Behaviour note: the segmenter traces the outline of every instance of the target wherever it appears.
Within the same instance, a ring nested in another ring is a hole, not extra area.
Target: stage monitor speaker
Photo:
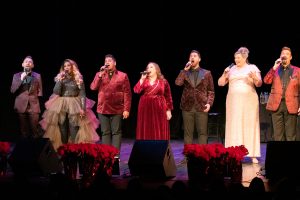
[[[265,172],[266,178],[270,180],[271,181],[275,181],[275,182],[280,179],[286,177],[294,179],[300,179],[300,161],[299,157],[298,152],[300,152],[300,141],[269,141],[267,144],[266,154],[265,167]]]
[[[174,177],[176,176],[176,167],[174,158],[173,153],[168,140],[137,140],[134,144],[132,150],[128,163],[131,175],[146,178],[162,179]]]
[[[58,173],[62,172],[62,164],[59,159],[57,152],[54,149],[52,144],[48,138],[37,138],[35,139],[22,139],[17,142],[8,160],[11,167],[15,175],[39,176],[47,176],[53,173]]]

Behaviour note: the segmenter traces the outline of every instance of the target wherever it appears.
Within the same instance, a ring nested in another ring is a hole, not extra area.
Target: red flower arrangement
[[[0,154],[3,155],[7,155],[9,153],[11,144],[10,142],[4,142],[0,141]]]
[[[10,150],[11,144],[10,142],[6,142],[0,141],[0,176],[2,176],[6,174],[7,168],[7,155],[9,154]]]
[[[115,160],[114,158],[119,152],[119,150],[113,146],[109,145],[101,144],[96,144],[83,143],[79,144],[64,144],[58,148],[58,153],[61,157],[63,164],[64,164],[65,174],[74,180],[76,179],[77,167],[78,163],[83,173],[82,180],[84,186],[89,186],[93,181],[98,173],[103,173],[108,176],[112,176],[112,168]]]
[[[242,174],[242,161],[244,157],[248,154],[248,150],[246,149],[244,145],[237,146],[225,148],[222,144],[215,143],[213,144],[188,144],[184,145],[183,153],[186,157],[188,161],[188,169],[197,173],[199,175],[194,178],[210,176],[218,176],[229,177],[233,180],[240,181]],[[189,171],[189,178],[193,178],[193,173]]]

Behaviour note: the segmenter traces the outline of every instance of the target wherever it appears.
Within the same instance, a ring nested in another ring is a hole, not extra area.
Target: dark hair
[[[193,53],[199,54],[197,55],[201,58],[200,52],[196,50],[193,50],[190,52],[190,54]]]
[[[32,60],[33,60],[32,56],[29,55],[25,57],[24,60],[27,58],[31,59]]]
[[[111,58],[115,61],[116,61],[115,57],[111,54],[107,54],[106,56],[105,54],[105,58]]]

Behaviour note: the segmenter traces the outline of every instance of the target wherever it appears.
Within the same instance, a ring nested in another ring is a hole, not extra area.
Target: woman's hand
[[[167,119],[168,120],[170,120],[172,117],[171,111],[169,110],[166,111]]]

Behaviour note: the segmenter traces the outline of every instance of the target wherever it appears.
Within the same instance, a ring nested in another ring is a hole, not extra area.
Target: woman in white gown
[[[257,157],[261,157],[260,150],[260,135],[259,112],[259,99],[256,91],[256,87],[260,87],[262,85],[262,81],[260,71],[255,64],[249,64],[248,59],[249,50],[245,47],[241,47],[234,55],[234,59],[235,63],[226,68],[223,74],[218,80],[218,86],[224,86],[229,82],[229,86],[226,101],[226,117],[225,140],[225,147],[243,145],[248,149],[249,153],[247,156],[252,158],[252,163],[258,163]]]

